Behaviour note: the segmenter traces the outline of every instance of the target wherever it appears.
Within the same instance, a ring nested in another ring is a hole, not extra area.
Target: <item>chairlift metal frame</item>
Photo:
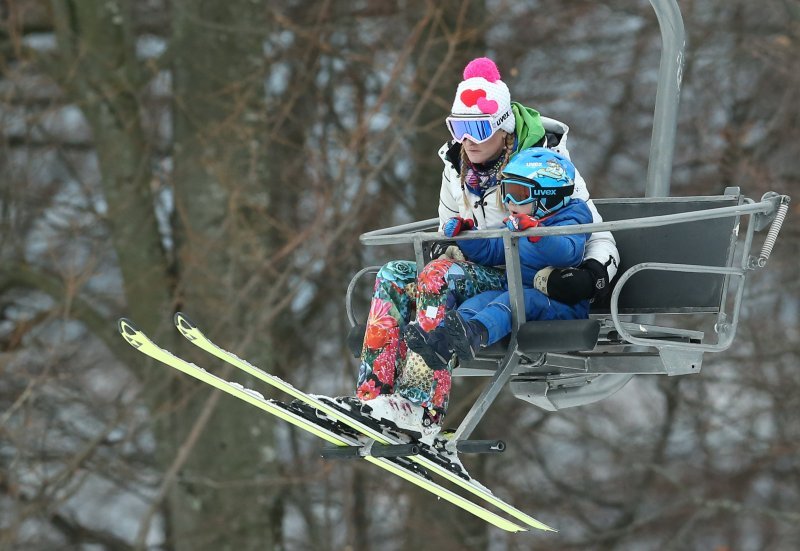
[[[508,285],[512,298],[512,331],[502,359],[489,359],[488,365],[497,367],[482,371],[481,375],[491,374],[491,379],[452,437],[452,446],[468,438],[500,392],[513,376],[526,371],[533,373],[546,363],[548,354],[566,365],[581,361],[580,357],[560,354],[568,350],[543,350],[534,355],[521,351],[518,335],[526,321],[517,240],[530,236],[560,235],[606,231],[616,232],[673,225],[696,221],[734,217],[737,230],[741,217],[748,217],[739,266],[732,266],[733,245],[729,253],[729,266],[713,266],[659,262],[646,262],[635,265],[618,275],[610,300],[610,319],[594,320],[598,329],[593,338],[605,338],[614,332],[614,338],[621,342],[629,360],[612,372],[587,373],[588,369],[577,369],[574,389],[592,382],[597,395],[577,399],[573,405],[580,405],[610,396],[638,373],[663,373],[674,375],[698,371],[704,352],[720,352],[731,346],[736,333],[747,273],[766,265],[788,209],[789,197],[769,191],[759,202],[744,198],[737,205],[689,212],[563,227],[543,227],[516,233],[501,229],[470,232],[456,236],[455,240],[502,238],[504,242]],[[702,342],[703,333],[684,329],[652,326],[653,315],[639,315],[628,321],[622,319],[619,309],[620,296],[632,277],[644,271],[714,274],[724,278],[724,287],[714,326],[718,340],[713,343]],[[682,17],[676,0],[649,0],[658,18],[662,39],[662,47],[645,193],[645,198],[669,197],[671,172],[685,47],[685,35]],[[438,227],[438,218],[363,233],[359,240],[365,245],[412,244],[419,271],[425,266],[425,244],[442,240],[442,235],[433,230]],[[528,389],[541,388],[541,395],[528,400],[547,409],[559,409],[544,400],[548,382],[546,378],[529,382],[520,379],[515,395],[522,397]],[[352,306],[355,285],[364,274],[377,272],[379,267],[362,268],[351,280],[346,299],[348,316],[352,325],[358,324]],[[769,225],[769,231],[758,257],[750,256],[754,232],[764,230]],[[643,351],[649,351],[665,368],[637,369],[637,362],[644,361]],[[731,280],[738,280],[730,311],[725,310]],[[566,392],[570,391],[570,376],[564,376]],[[591,322],[580,325],[592,333]],[[563,323],[586,322],[590,320],[571,320]],[[735,188],[725,192],[739,194]]]

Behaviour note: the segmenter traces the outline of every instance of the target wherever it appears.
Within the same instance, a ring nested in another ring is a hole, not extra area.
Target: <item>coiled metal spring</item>
[[[777,210],[776,216],[771,225],[761,250],[757,263],[759,267],[764,267],[771,254],[773,248],[776,242],[778,234],[788,211],[788,197],[782,197],[781,202]]]

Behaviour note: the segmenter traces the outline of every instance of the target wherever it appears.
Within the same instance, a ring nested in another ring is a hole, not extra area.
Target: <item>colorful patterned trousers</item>
[[[428,367],[419,355],[407,349],[402,337],[406,324],[415,319],[423,330],[430,331],[440,324],[448,310],[456,308],[467,299],[485,291],[506,289],[505,273],[502,269],[487,267],[465,261],[438,259],[427,264],[417,277],[416,263],[409,261],[392,261],[383,266],[377,274],[363,346],[356,394],[358,398],[368,400],[382,394],[397,393],[417,405],[425,407],[434,422],[440,422],[447,409],[451,383],[452,359],[445,369],[435,370]]]

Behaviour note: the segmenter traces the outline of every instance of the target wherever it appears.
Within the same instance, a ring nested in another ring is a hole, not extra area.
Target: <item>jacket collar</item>
[[[460,164],[461,144],[452,139],[444,145],[445,153],[444,151],[443,159],[451,164],[458,173],[460,170]]]

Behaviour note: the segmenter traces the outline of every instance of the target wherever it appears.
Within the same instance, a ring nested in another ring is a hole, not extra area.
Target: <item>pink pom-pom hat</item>
[[[473,59],[466,65],[463,75],[464,79],[458,86],[451,112],[452,116],[467,115],[485,115],[490,117],[498,128],[510,133],[515,131],[515,121],[511,107],[511,97],[507,86],[501,79],[501,75],[494,61],[485,57]]]
[[[465,80],[476,77],[482,77],[490,82],[495,82],[501,79],[500,73],[496,65],[491,59],[484,57],[474,59],[468,63],[464,70],[463,77]]]

